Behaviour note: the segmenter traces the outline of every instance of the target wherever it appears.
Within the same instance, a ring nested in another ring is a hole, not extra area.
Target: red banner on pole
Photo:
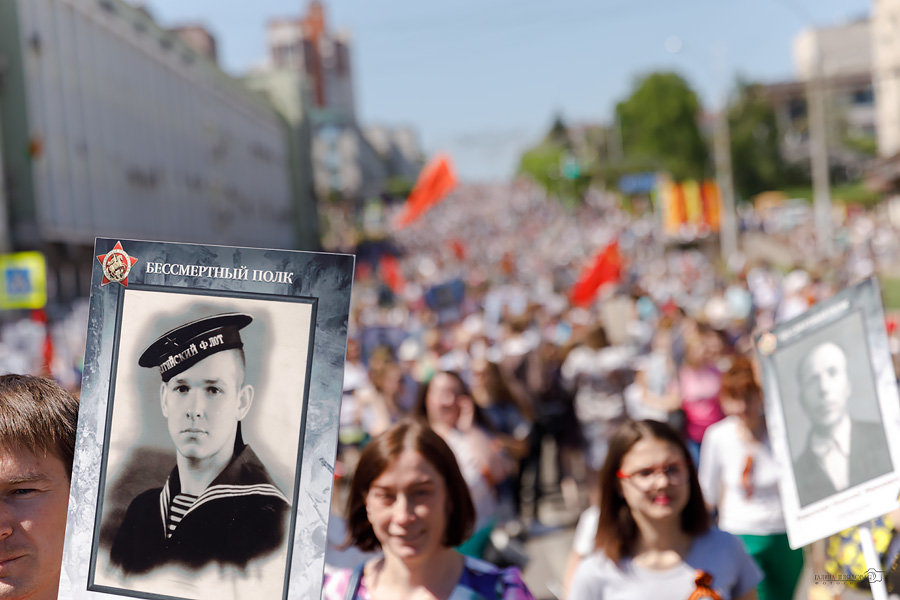
[[[620,277],[621,259],[619,254],[617,241],[614,241],[601,250],[596,256],[592,265],[583,271],[580,277],[571,290],[570,298],[573,305],[582,307],[587,306],[591,303],[602,285],[618,281]]]
[[[455,186],[457,182],[454,170],[448,156],[440,153],[434,157],[423,169],[401,212],[397,214],[393,221],[393,229],[399,230],[418,219],[433,206],[442,201]]]
[[[382,279],[388,286],[394,294],[400,294],[403,290],[406,284],[398,259],[394,255],[384,254],[379,258],[379,268]]]

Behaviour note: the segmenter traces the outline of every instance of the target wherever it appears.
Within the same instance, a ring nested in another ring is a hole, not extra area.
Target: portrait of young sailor
[[[284,548],[290,504],[250,446],[244,443],[240,424],[252,409],[255,389],[245,378],[246,361],[240,331],[254,321],[250,315],[236,312],[211,315],[185,323],[161,335],[144,350],[137,363],[142,367],[158,369],[162,380],[159,389],[159,405],[176,452],[176,464],[161,486],[144,491],[131,501],[111,544],[110,563],[127,575],[141,575],[170,564],[197,570],[211,565],[245,569],[257,559],[269,556]]]

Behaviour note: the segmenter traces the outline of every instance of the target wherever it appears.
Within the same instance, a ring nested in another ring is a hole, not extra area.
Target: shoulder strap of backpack
[[[365,563],[361,563],[352,571],[344,597],[344,600],[354,600],[359,589],[361,581],[363,570]]]

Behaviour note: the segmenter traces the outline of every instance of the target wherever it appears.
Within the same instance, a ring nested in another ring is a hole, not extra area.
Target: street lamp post
[[[716,180],[720,191],[722,206],[722,216],[720,226],[720,235],[721,253],[726,265],[738,250],[737,231],[735,212],[735,204],[730,142],[730,134],[727,106],[727,96],[723,100],[717,115],[714,136],[714,147],[716,174]]]
[[[813,190],[814,218],[816,227],[818,248],[823,258],[829,258],[832,253],[832,233],[831,204],[825,112],[825,79],[821,52],[818,47],[818,41],[814,39],[814,71],[812,76],[807,82],[807,101],[809,109],[809,135],[811,170]]]

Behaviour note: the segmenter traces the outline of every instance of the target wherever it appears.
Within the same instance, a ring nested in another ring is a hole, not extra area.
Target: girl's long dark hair
[[[617,562],[624,558],[634,556],[640,536],[640,532],[621,490],[621,483],[617,475],[624,457],[638,441],[647,437],[670,443],[679,449],[689,472],[689,500],[681,514],[681,531],[696,537],[710,528],[710,517],[703,499],[696,468],[680,435],[668,424],[650,420],[624,422],[616,431],[610,440],[608,454],[600,475],[600,516],[596,539],[596,548],[602,550],[612,561]]]

